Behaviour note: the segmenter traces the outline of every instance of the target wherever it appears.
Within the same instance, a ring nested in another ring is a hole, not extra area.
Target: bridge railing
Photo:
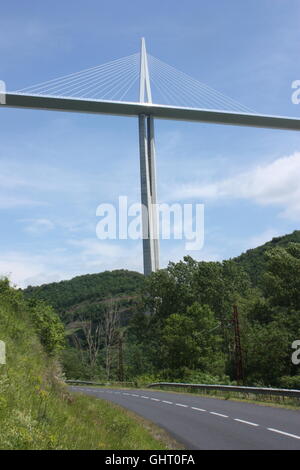
[[[162,388],[169,388],[188,389],[210,391],[235,392],[251,395],[249,394],[275,396],[296,398],[300,399],[300,390],[292,389],[286,389],[263,387],[256,387],[240,386],[230,385],[200,384],[180,383],[176,383],[158,382],[147,385],[147,388],[153,388],[157,387]]]

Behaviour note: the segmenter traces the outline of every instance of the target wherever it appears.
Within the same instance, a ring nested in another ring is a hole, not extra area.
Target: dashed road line
[[[200,408],[187,405],[179,403],[174,403],[170,401],[166,400],[162,400],[155,398],[136,394],[132,394],[125,392],[116,391],[102,390],[98,390],[99,393],[122,394],[126,396],[140,397],[145,399],[149,399],[153,401],[160,402],[172,405],[181,406],[179,407],[189,408],[193,410],[203,412],[207,412],[207,410]],[[269,431],[299,440],[300,440],[300,436],[276,429],[267,427],[266,429]],[[251,422],[241,419],[233,417],[234,421],[256,427],[260,426],[259,424]],[[229,418],[229,416],[221,413],[209,411],[210,414],[226,418]],[[80,391],[84,391],[93,392],[96,390],[90,389],[79,388]]]
[[[230,416],[219,413],[215,412],[210,412],[210,414],[211,414],[222,417],[227,418]]]
[[[243,420],[235,418],[234,420],[238,422],[239,422],[250,425],[255,426],[257,426],[255,427],[259,426],[259,424]]]
[[[284,435],[290,437],[297,439],[300,439],[300,436],[292,434],[282,431],[272,428],[266,428],[270,431]]]

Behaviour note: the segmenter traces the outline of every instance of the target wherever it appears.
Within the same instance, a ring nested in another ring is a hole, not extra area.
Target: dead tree
[[[104,341],[106,353],[106,372],[107,380],[109,380],[111,371],[112,359],[112,351],[113,347],[117,344],[118,338],[118,333],[117,335],[120,319],[119,306],[118,302],[117,302],[112,299],[110,299],[105,308],[104,312],[103,325],[104,337]]]
[[[81,319],[81,326],[86,340],[88,356],[90,365],[93,367],[95,366],[101,345],[102,341],[102,328],[101,321],[95,324],[91,319],[87,320],[85,319]]]

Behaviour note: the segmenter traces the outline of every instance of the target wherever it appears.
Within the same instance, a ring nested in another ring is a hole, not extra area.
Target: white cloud
[[[1,187],[8,189],[29,189],[39,191],[50,191],[71,192],[75,194],[88,189],[88,182],[83,179],[80,171],[76,171],[69,168],[60,168],[44,163],[38,163],[35,161],[21,161],[5,158],[1,158],[1,166],[0,183]]]
[[[107,269],[111,270],[125,268],[123,269],[141,270],[142,250],[142,242],[140,241],[133,243],[129,241],[120,244],[116,241],[105,241],[94,238],[87,238],[80,240],[69,240],[68,244],[80,250],[78,254],[81,263],[85,268],[86,270],[96,268],[100,271]]]
[[[24,197],[18,197],[10,196],[3,194],[2,196],[0,193],[0,209],[10,209],[20,207],[28,206],[30,207],[47,205],[46,203],[28,198]]]
[[[8,277],[14,285],[16,285],[19,287],[23,287],[28,284],[26,280],[31,278],[35,278],[42,272],[44,267],[40,260],[37,257],[18,252],[9,252],[5,253],[1,253],[0,260],[0,275]]]
[[[175,247],[169,248],[164,249],[163,241],[161,244],[161,248],[163,248],[161,251],[160,264],[162,268],[167,266],[169,262],[178,262],[182,260],[184,256],[190,256],[195,259],[199,261],[222,261],[222,256],[218,253],[212,249],[204,247],[200,250],[196,251],[187,251],[184,246],[184,242],[178,241]]]
[[[245,243],[245,248],[246,250],[260,246],[269,241],[273,239],[271,238],[277,237],[281,235],[278,230],[276,230],[272,228],[268,228],[261,233],[252,237],[249,238]]]
[[[31,234],[38,235],[43,234],[54,229],[55,226],[53,222],[52,223],[49,219],[43,218],[40,218],[36,219],[21,219],[20,222],[24,222],[26,224],[24,228],[24,231]]]
[[[261,205],[270,205],[277,206],[283,209],[281,215],[290,219],[299,220],[300,216],[300,152],[295,152],[294,154],[282,157],[268,164],[258,166],[248,171],[229,178],[212,183],[206,184],[200,184],[184,185],[169,196],[172,200],[176,199],[179,200],[192,198],[211,199],[229,198],[244,199],[249,199]]]

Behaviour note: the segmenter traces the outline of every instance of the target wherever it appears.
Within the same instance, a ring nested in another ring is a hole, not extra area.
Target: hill
[[[35,287],[30,286],[24,290],[24,294],[28,298],[42,299],[50,305],[55,308],[65,324],[69,324],[87,315],[96,316],[101,313],[106,302],[111,299],[119,303],[122,321],[126,323],[138,300],[137,297],[143,286],[144,281],[144,277],[141,273],[125,270],[116,270],[114,271],[107,271],[96,274],[89,274],[75,277],[69,280],[47,284]]]
[[[300,230],[297,230],[292,233],[279,237],[275,237],[270,241],[256,248],[247,250],[246,252],[235,258],[232,259],[239,264],[248,274],[250,278],[253,285],[256,286],[259,284],[262,275],[265,270],[266,266],[266,259],[265,255],[266,251],[278,246],[285,247],[291,242],[300,243]]]

